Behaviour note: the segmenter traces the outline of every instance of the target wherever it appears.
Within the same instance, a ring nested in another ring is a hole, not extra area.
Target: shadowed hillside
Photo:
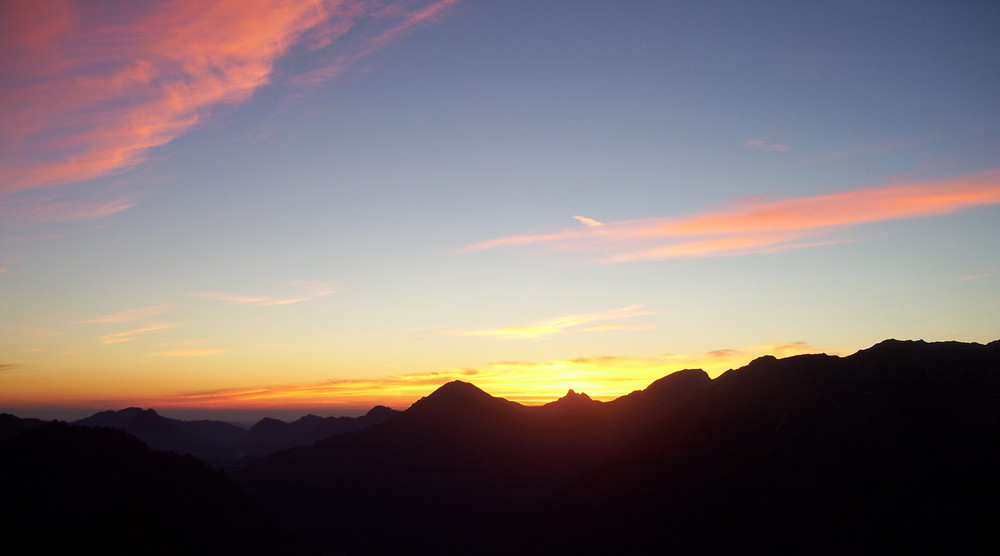
[[[573,391],[546,406],[528,407],[492,396],[468,382],[449,382],[400,413],[379,407],[357,421],[306,416],[292,424],[265,419],[234,442],[288,443],[324,433],[325,440],[268,455],[233,473],[238,484],[190,456],[153,451],[125,432],[0,416],[1,431],[10,437],[0,445],[0,532],[16,552],[41,549],[58,552],[81,548],[102,553],[200,553],[295,554],[309,546],[322,553],[672,553],[687,554],[862,553],[917,550],[944,553],[993,553],[998,546],[995,471],[1000,465],[1000,341],[987,344],[904,342],[889,340],[847,357],[808,355],[785,358],[763,357],[712,380],[701,370],[679,371],[614,401],[600,402]],[[213,423],[168,421],[149,409],[99,413],[88,421],[134,430],[153,439],[182,440],[220,438],[232,430]]]
[[[124,432],[106,428],[86,428],[52,421],[10,438],[0,446],[0,530],[5,553],[97,554],[306,554],[305,547],[225,475],[192,457],[154,451]]]
[[[616,553],[672,550],[682,553],[751,552],[832,552],[928,546],[940,549],[971,549],[996,542],[993,524],[999,513],[988,505],[997,495],[989,480],[1000,461],[1000,341],[986,345],[887,341],[846,358],[812,354],[779,360],[768,356],[711,381],[702,371],[681,371],[610,403],[599,403],[574,392],[547,406],[531,408],[493,397],[465,382],[448,383],[394,419],[371,429],[266,457],[240,473],[239,480],[309,540],[329,553],[381,552],[419,546],[441,551],[505,552],[530,549]]]

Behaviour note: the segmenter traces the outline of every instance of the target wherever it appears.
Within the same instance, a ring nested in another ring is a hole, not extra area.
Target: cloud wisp
[[[152,353],[147,356],[153,357],[198,357],[207,356],[225,353],[225,350],[221,349],[201,348],[193,348],[185,349],[175,348]]]
[[[625,325],[618,323],[603,323],[587,327],[582,326],[592,323],[603,321],[625,319],[655,314],[656,311],[642,310],[642,305],[630,305],[619,309],[590,313],[569,315],[545,320],[537,323],[501,328],[464,331],[446,331],[440,333],[454,335],[489,337],[500,339],[536,339],[554,334],[570,332],[594,332],[611,330],[636,329],[650,329],[654,327],[647,325]]]
[[[146,334],[162,332],[175,328],[180,325],[176,323],[152,323],[145,326],[126,331],[107,334],[98,339],[105,344],[114,344],[127,342],[135,340],[137,336],[147,335]]]
[[[330,0],[207,0],[196,2],[131,3],[119,7],[112,18],[102,2],[11,2],[0,4],[0,48],[6,53],[0,67],[0,194],[54,187],[124,171],[147,159],[150,149],[166,144],[201,123],[212,108],[246,102],[258,89],[272,81],[276,63],[302,44],[305,50],[336,49],[340,71],[391,42],[423,22],[431,22],[454,0],[385,6],[384,2],[372,0],[345,2]],[[364,34],[362,43],[344,36]],[[338,74],[327,70],[326,79]]]
[[[762,137],[747,138],[742,144],[749,149],[760,150],[771,152],[786,152],[791,150],[791,147],[785,144],[777,143],[772,142],[770,138]]]
[[[221,292],[197,292],[190,295],[202,298],[226,302],[234,304],[260,306],[274,306],[289,305],[317,299],[327,296],[335,292],[336,288],[331,284],[319,282],[295,282],[291,284],[306,292],[301,295],[290,297],[280,297],[236,294]]]
[[[81,321],[81,323],[111,323],[132,322],[149,318],[164,313],[171,309],[171,305],[157,305],[133,309],[123,311],[97,318]]]
[[[458,252],[471,252],[508,247],[533,247],[553,251],[575,251],[602,254],[599,262],[622,262],[689,257],[714,257],[778,252],[839,242],[832,234],[855,226],[900,219],[939,216],[974,207],[1000,204],[1000,169],[985,172],[924,182],[897,183],[889,186],[816,196],[779,200],[756,199],[731,209],[706,212],[685,217],[619,221],[547,234],[509,236],[464,247]]]

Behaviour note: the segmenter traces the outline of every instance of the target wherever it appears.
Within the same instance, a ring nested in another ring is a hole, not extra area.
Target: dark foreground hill
[[[993,479],[1000,462],[1000,341],[986,345],[887,341],[846,358],[816,355],[777,359],[768,356],[711,381],[702,371],[681,371],[614,402],[600,403],[575,393],[541,408],[526,407],[491,396],[468,383],[448,383],[400,415],[370,429],[265,457],[239,473],[238,480],[304,537],[327,553],[447,552],[726,553],[830,553],[909,549],[955,552],[996,552],[997,491]]]
[[[192,457],[154,451],[129,434],[108,428],[87,428],[52,421],[8,438],[0,447],[0,546],[6,554],[301,554],[310,552],[227,476]]]

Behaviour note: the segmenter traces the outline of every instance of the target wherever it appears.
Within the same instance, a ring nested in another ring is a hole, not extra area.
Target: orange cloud
[[[553,334],[570,331],[596,331],[618,329],[623,329],[627,327],[610,323],[598,326],[586,328],[578,328],[579,326],[596,321],[618,319],[622,319],[655,314],[655,311],[641,311],[641,305],[631,305],[619,309],[595,313],[570,315],[546,320],[538,323],[504,328],[467,331],[451,331],[442,333],[456,335],[493,337],[503,339],[534,339]]]
[[[203,348],[201,349],[172,349],[148,354],[152,357],[199,357],[224,353],[226,350],[218,349],[211,349]]]
[[[848,227],[897,219],[938,216],[977,206],[1000,204],[1000,169],[932,181],[906,183],[834,194],[773,201],[755,199],[736,208],[678,218],[657,218],[606,223],[602,226],[567,230],[549,234],[512,236],[467,246],[460,253],[504,247],[539,245],[551,249],[606,253],[605,263],[684,257],[737,255],[775,252],[842,241],[823,237]]]
[[[208,0],[126,4],[111,10],[101,2],[5,2],[0,5],[0,50],[6,53],[0,67],[0,194],[35,189],[99,177],[125,170],[144,160],[150,149],[168,143],[202,121],[211,107],[242,102],[271,80],[276,61],[301,42],[312,50],[329,47],[349,32],[363,30],[367,37],[360,45],[347,40],[338,59],[343,67],[382,47],[420,23],[431,20],[455,0],[439,1],[420,6],[394,4],[395,13],[386,12],[383,1],[342,2],[334,0]]]
[[[83,323],[99,323],[122,322],[130,322],[145,319],[168,311],[172,307],[169,305],[157,305],[123,311],[102,317],[83,321]]]
[[[134,340],[136,336],[165,331],[174,328],[179,325],[171,323],[159,323],[155,324],[150,324],[146,326],[122,332],[109,334],[100,337],[99,340],[105,344],[111,344],[127,342]]]
[[[530,405],[543,404],[561,397],[569,388],[588,393],[592,398],[608,401],[645,387],[655,380],[682,369],[702,368],[712,376],[717,376],[726,370],[739,367],[762,355],[782,357],[821,351],[831,354],[844,354],[838,350],[818,350],[803,342],[753,345],[738,349],[723,349],[702,353],[680,354],[663,354],[641,357],[611,356],[599,355],[548,361],[509,361],[490,363],[474,368],[459,368],[370,379],[332,380],[320,383],[275,385],[221,390],[122,402],[160,408],[323,408],[366,409],[378,404],[403,409],[443,384],[452,380],[469,381],[493,395]]]

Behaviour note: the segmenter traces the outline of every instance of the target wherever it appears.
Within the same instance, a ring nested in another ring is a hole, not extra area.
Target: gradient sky
[[[138,404],[172,415],[276,415],[279,409],[339,415],[382,403],[401,409],[450,379],[467,379],[493,394],[528,403],[548,402],[571,388],[608,400],[682,368],[702,367],[714,376],[763,354],[850,353],[888,338],[988,342],[1000,334],[1000,2],[720,2],[199,0],[151,2],[0,2],[0,410],[24,416],[80,416]]]

